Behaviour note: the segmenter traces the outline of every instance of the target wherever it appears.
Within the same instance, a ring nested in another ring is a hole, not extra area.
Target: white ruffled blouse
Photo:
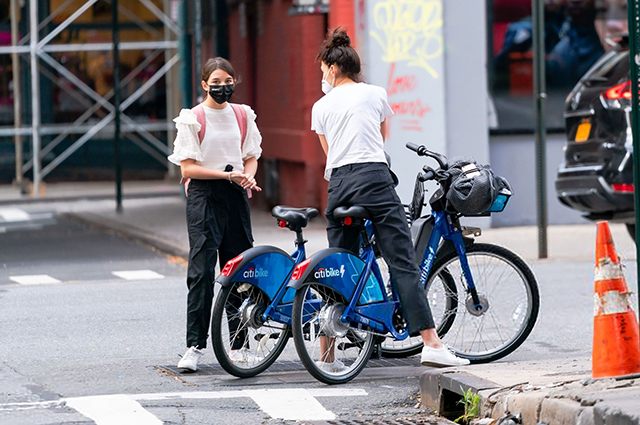
[[[237,162],[232,159],[241,157],[243,162],[253,157],[258,159],[262,154],[261,144],[262,138],[256,124],[256,114],[248,105],[242,105],[247,113],[247,134],[241,152],[238,145],[234,147],[224,146],[220,149],[214,149],[219,155],[221,151],[226,158],[206,158],[204,153],[213,151],[200,145],[198,134],[201,127],[194,112],[189,109],[182,109],[178,117],[173,120],[176,124],[177,134],[174,144],[173,154],[168,157],[169,161],[179,166],[182,160],[193,159],[200,165],[210,164],[211,168],[224,170],[224,164]],[[218,127],[214,130],[212,122],[208,121],[205,137],[203,143],[212,142],[208,135],[211,131],[218,131]],[[226,135],[232,139],[234,133],[237,141],[240,133],[235,116],[232,112],[233,121],[237,125],[232,130],[233,134]],[[218,113],[228,110],[212,110],[208,107],[205,111],[205,120],[209,110]],[[237,164],[233,169],[240,170],[244,169],[243,164]]]

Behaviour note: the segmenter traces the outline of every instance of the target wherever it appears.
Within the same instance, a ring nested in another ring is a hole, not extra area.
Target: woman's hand
[[[249,189],[259,191],[263,190],[257,185],[255,178],[253,176],[237,171],[231,171],[230,174],[231,180],[235,183],[239,185],[244,189]]]

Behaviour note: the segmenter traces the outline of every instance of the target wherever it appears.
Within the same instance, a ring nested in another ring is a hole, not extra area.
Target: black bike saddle
[[[319,215],[318,209],[312,208],[295,208],[283,206],[277,206],[272,209],[272,216],[280,220],[283,220],[296,227],[305,228],[309,220]]]
[[[349,206],[351,207],[340,206],[333,211],[333,215],[336,219],[340,219],[348,217],[354,218],[358,218],[369,219],[370,215],[368,211],[364,207],[358,206]]]

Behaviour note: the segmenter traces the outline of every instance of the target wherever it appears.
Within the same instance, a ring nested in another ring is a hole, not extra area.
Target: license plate
[[[575,138],[575,142],[583,142],[588,140],[590,134],[591,128],[591,123],[589,122],[582,122],[578,127]]]

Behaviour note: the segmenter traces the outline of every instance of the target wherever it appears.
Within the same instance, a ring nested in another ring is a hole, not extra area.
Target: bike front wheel
[[[309,373],[321,382],[328,384],[338,384],[347,382],[357,376],[365,366],[374,348],[374,335],[351,327],[340,320],[348,301],[329,287],[317,283],[311,282],[296,291],[293,307],[292,318],[292,329],[295,346],[301,361]]]
[[[278,357],[285,347],[290,336],[290,326],[270,320],[262,321],[262,314],[270,302],[269,298],[261,289],[249,283],[234,282],[230,285],[222,288],[214,306],[211,327],[213,348],[217,359],[223,369],[234,376],[242,378],[252,377],[266,370]]]
[[[527,265],[514,253],[504,248],[489,244],[474,244],[467,247],[467,258],[469,267],[480,301],[480,309],[476,308],[467,287],[467,281],[459,258],[456,252],[449,252],[436,260],[427,282],[427,297],[431,305],[439,298],[442,305],[455,301],[450,307],[440,310],[433,309],[434,320],[439,334],[444,343],[458,356],[466,358],[475,363],[491,362],[510,354],[524,342],[532,330],[537,318],[539,307],[539,293],[535,277]],[[450,290],[450,285],[441,280],[449,275],[456,286],[455,292]]]

